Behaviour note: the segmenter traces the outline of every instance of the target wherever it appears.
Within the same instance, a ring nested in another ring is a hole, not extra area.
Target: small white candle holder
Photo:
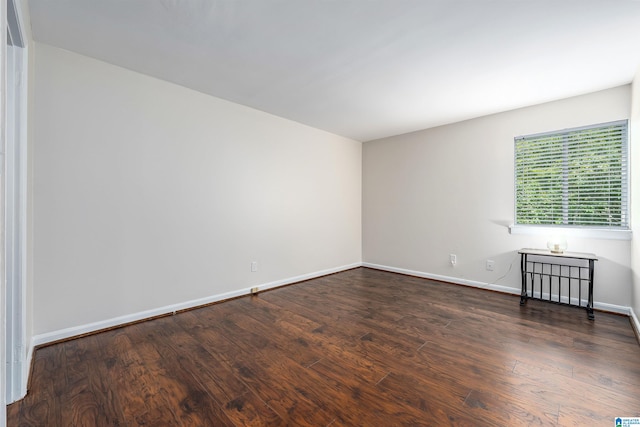
[[[552,253],[557,254],[561,254],[565,252],[567,248],[567,244],[566,240],[559,238],[551,238],[547,243],[547,247],[550,251]]]

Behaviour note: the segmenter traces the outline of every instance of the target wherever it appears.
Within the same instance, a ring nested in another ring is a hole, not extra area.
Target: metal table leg
[[[521,295],[520,304],[521,306],[525,304],[527,300],[527,289],[526,274],[527,254],[523,253],[521,255]]]
[[[589,320],[594,320],[595,318],[593,308],[593,287],[594,265],[594,260],[589,260],[589,291],[587,308],[587,312]]]

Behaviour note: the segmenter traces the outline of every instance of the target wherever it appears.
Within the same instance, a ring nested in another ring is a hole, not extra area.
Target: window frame
[[[513,223],[509,228],[511,234],[556,235],[623,240],[632,239],[630,211],[631,207],[630,194],[630,128],[628,119],[624,119],[590,125],[525,135],[517,136],[513,138],[513,158],[514,164],[513,187]],[[625,130],[622,149],[621,158],[626,165],[622,178],[621,189],[624,209],[622,213],[624,225],[616,226],[580,225],[560,224],[520,224],[516,223],[518,216],[517,179],[518,175],[517,156],[516,146],[519,139],[525,138],[530,139],[540,137],[554,136],[565,137],[571,133],[592,129],[603,128],[609,126],[624,126]]]

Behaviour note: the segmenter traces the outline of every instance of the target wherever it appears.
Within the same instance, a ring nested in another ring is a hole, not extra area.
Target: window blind
[[[515,138],[515,223],[521,225],[550,225],[628,229],[628,123],[624,120],[609,123]]]

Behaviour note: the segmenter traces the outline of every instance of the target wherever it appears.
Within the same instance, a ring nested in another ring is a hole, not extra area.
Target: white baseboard
[[[34,351],[35,349],[33,337],[29,343],[29,347],[26,355],[26,359],[23,366],[23,373],[22,380],[23,380],[21,392],[22,392],[22,396],[19,398],[21,399],[25,397],[28,391],[28,386],[31,370]]]
[[[25,397],[27,393],[28,382],[31,369],[31,365],[34,351],[33,340],[31,340],[28,345],[27,351],[18,362],[19,367],[18,368],[21,372],[19,378],[18,391],[13,391],[7,395],[7,405],[18,401]]]
[[[594,301],[594,309],[609,312],[626,315],[626,316],[630,316],[631,311],[631,307],[622,306],[606,303]]]
[[[505,286],[447,276],[438,275],[419,271],[405,269],[364,262],[361,266],[381,270],[403,274],[462,285],[495,291],[509,294],[520,295],[521,289],[519,284],[515,287]],[[600,310],[622,314],[629,316],[632,311],[630,307],[616,305],[594,301],[594,308]],[[572,304],[577,304],[577,299],[572,299]],[[586,300],[581,304],[586,306]],[[565,297],[563,302],[568,302]],[[549,297],[543,294],[543,298]],[[636,317],[636,325],[639,325]]]
[[[634,327],[637,339],[640,343],[640,321],[637,316],[632,307],[629,309],[629,313],[631,320],[633,328]]]
[[[219,294],[153,309],[86,324],[49,332],[43,334],[35,335],[32,340],[32,348],[53,342],[70,338],[143,320],[205,305],[229,299],[251,294],[251,289],[256,288],[260,291],[271,289],[343,271],[359,267],[363,264],[360,263],[352,264],[324,270],[284,279],[225,293]],[[31,358],[27,361],[30,365]]]
[[[398,273],[413,276],[440,281],[468,286],[516,295],[520,295],[520,287],[511,287],[489,283],[458,278],[434,274],[418,271],[399,268],[376,264],[367,263],[365,262],[361,266],[380,270]]]

